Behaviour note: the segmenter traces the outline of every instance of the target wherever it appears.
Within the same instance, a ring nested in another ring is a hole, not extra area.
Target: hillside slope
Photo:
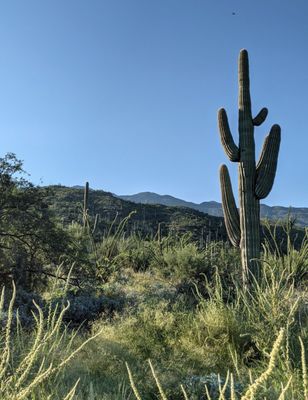
[[[144,236],[147,235],[152,237],[156,235],[159,226],[162,234],[191,232],[194,238],[202,241],[214,239],[219,240],[226,240],[227,237],[222,217],[210,216],[200,211],[187,207],[176,207],[154,204],[140,204],[124,200],[109,193],[101,190],[90,190],[89,195],[89,208],[88,213],[93,222],[96,214],[99,214],[99,219],[97,233],[103,235],[107,233],[112,223],[115,219],[114,230],[118,226],[119,222],[133,212],[135,212],[129,220],[126,227],[126,231],[130,233],[134,232]],[[75,221],[82,222],[83,189],[60,186],[51,186],[46,189],[49,191],[48,200],[49,205],[59,220],[64,224],[68,224]]]

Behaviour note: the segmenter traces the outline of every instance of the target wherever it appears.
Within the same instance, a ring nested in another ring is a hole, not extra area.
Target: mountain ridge
[[[223,216],[222,206],[221,203],[214,201],[206,201],[199,203],[190,202],[170,195],[162,195],[152,192],[141,192],[133,195],[117,195],[118,198],[136,203],[147,204],[157,204],[171,206],[188,207],[205,213],[211,215],[221,217]],[[302,227],[308,226],[308,208],[304,207],[269,206],[265,204],[261,204],[260,208],[261,210],[261,218],[266,218],[274,221],[279,220],[286,219],[289,215],[296,219],[296,224]]]

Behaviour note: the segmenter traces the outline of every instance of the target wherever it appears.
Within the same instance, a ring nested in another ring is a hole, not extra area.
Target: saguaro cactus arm
[[[226,154],[231,161],[235,162],[239,161],[239,150],[234,141],[230,130],[227,116],[226,112],[223,108],[218,111],[218,122],[221,140],[224,149]]]
[[[237,209],[233,193],[229,174],[228,169],[225,164],[220,167],[220,178],[222,197],[222,203],[225,223],[228,235],[231,242],[235,247],[238,247],[240,243],[240,222],[238,209]]]
[[[253,120],[253,125],[256,126],[260,126],[265,120],[268,114],[268,109],[263,107]]]
[[[258,199],[263,199],[268,195],[271,190],[273,185],[277,167],[277,163],[280,144],[281,136],[281,130],[279,125],[273,125],[269,134],[265,139],[263,147],[258,164],[257,163],[256,172],[257,176],[256,181],[255,194]]]

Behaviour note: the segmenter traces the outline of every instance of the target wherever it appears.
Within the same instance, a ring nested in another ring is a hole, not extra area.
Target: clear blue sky
[[[122,194],[130,194],[142,191],[152,191],[162,194],[169,194],[191,201],[220,200],[218,169],[221,162],[230,166],[234,189],[237,194],[237,164],[228,162],[221,146],[217,126],[217,109],[223,106],[227,109],[233,133],[237,138],[237,59],[240,48],[248,49],[250,58],[251,94],[255,113],[263,106],[269,107],[268,120],[254,132],[258,151],[272,124],[279,123],[282,128],[282,141],[277,174],[272,193],[263,201],[270,205],[308,206],[308,0],[285,1],[209,0],[11,0],[0,2],[0,155],[13,151],[21,158],[34,183],[74,185],[90,181],[90,186]]]

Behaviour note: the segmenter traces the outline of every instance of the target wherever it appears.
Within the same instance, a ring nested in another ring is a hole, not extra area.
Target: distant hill
[[[149,204],[150,198],[143,197],[143,201],[149,201],[145,204],[125,200],[108,192],[91,189],[89,193],[88,213],[91,227],[93,227],[95,216],[99,215],[95,237],[97,241],[109,233],[115,232],[121,221],[133,212],[126,224],[123,235],[135,234],[142,237],[155,238],[159,232],[161,236],[170,235],[181,235],[189,232],[194,239],[202,245],[211,240],[228,240],[223,219],[222,217],[210,215],[191,207],[184,206],[180,204],[195,204],[181,201],[170,196],[163,196],[165,201],[172,199],[177,202],[177,206],[173,206],[158,204]],[[65,226],[75,222],[82,224],[82,211],[84,192],[83,187],[67,187],[59,185],[41,188],[46,192],[48,205],[53,212],[58,222]],[[304,228],[293,229],[291,240],[296,242],[296,246],[300,245],[304,235]],[[285,235],[282,228],[278,227],[277,233],[278,243],[286,244]],[[201,205],[208,204],[213,212],[217,212],[221,205],[215,202],[205,202]],[[154,194],[156,201],[160,196]],[[265,236],[269,236],[264,231]]]
[[[99,220],[96,231],[98,236],[107,234],[112,224],[114,231],[122,219],[126,217],[132,212],[136,213],[130,217],[125,229],[127,233],[135,233],[145,236],[153,237],[156,235],[159,227],[161,235],[172,233],[179,234],[190,232],[195,239],[202,241],[213,240],[226,240],[227,236],[223,220],[223,218],[209,215],[189,207],[174,207],[157,204],[142,204],[124,200],[108,192],[100,190],[90,190],[88,213],[93,224],[96,213],[99,214]],[[58,185],[44,188],[48,193],[48,201],[49,205],[58,219],[64,226],[73,222],[82,222],[82,208],[84,192],[82,186],[68,187]]]
[[[135,203],[148,204],[159,204],[169,206],[186,207],[194,209],[211,215],[216,216],[222,217],[223,215],[221,204],[215,201],[205,202],[199,204],[191,202],[186,201],[169,195],[161,195],[151,192],[142,192],[137,194],[131,195],[122,195],[116,196],[124,200],[131,201]]]
[[[169,206],[187,207],[213,216],[222,217],[223,215],[221,203],[215,202],[216,201],[203,202],[199,204],[187,201],[168,195],[161,195],[150,192],[143,192],[133,195],[120,195],[119,198],[137,203],[146,204],[159,204]],[[268,206],[264,204],[261,204],[261,218],[267,218],[274,221],[285,219],[289,214],[296,219],[296,224],[299,226],[304,227],[308,226],[308,208],[293,208],[278,206]]]

